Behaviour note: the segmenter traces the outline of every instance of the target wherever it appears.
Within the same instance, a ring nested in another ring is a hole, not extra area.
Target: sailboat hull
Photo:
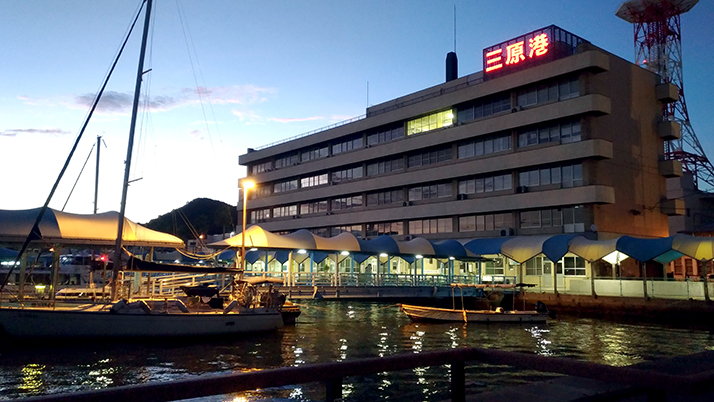
[[[28,309],[12,308],[1,308],[0,313],[0,326],[6,335],[16,339],[33,338],[114,338],[193,337],[222,336],[271,331],[283,327],[283,320],[279,311],[275,309],[253,309],[247,312],[231,313],[187,313],[177,314],[155,313],[147,314],[135,313],[117,314],[106,311],[84,311],[32,308]]]

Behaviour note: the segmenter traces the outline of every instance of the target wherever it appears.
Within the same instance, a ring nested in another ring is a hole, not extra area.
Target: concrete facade
[[[621,235],[645,237],[668,236],[668,215],[682,213],[667,202],[666,178],[682,176],[681,163],[664,160],[664,141],[677,136],[678,128],[670,122],[662,122],[662,105],[676,96],[668,85],[661,84],[658,76],[590,44],[581,43],[576,54],[489,80],[482,71],[368,108],[365,118],[240,155],[239,163],[248,168],[248,179],[257,183],[248,203],[248,224],[257,223],[270,232],[289,232],[305,228],[327,237],[346,230],[368,239],[384,233],[403,240],[416,236],[432,239],[459,239],[500,236],[589,232],[593,238],[606,239]],[[487,105],[500,110],[483,117],[462,118],[469,109]],[[448,119],[450,114],[453,120],[440,127],[423,129],[425,120]],[[398,133],[394,139],[371,143],[369,138],[386,133]],[[410,133],[411,127],[421,124],[420,132]],[[546,101],[528,102],[530,95]],[[550,127],[550,138],[542,133]],[[555,98],[548,91],[559,92]],[[490,149],[496,141],[501,146]]]

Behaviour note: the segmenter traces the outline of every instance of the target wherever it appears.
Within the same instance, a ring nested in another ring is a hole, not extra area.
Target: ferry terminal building
[[[668,216],[684,214],[682,199],[667,199],[666,179],[683,175],[680,161],[664,159],[664,141],[679,138],[679,124],[663,119],[663,106],[678,99],[678,89],[653,73],[612,54],[554,25],[483,49],[483,70],[459,78],[455,53],[447,55],[446,82],[366,109],[366,115],[333,127],[251,150],[238,159],[256,186],[249,194],[247,223],[281,235],[305,229],[321,237],[333,237],[347,231],[362,239],[372,239],[385,234],[403,242],[419,237],[434,241],[452,239],[465,243],[473,239],[518,236],[577,234],[596,240],[614,239],[623,235],[651,238],[668,236]],[[545,285],[553,275],[567,289],[567,279],[591,277],[594,264],[570,253],[557,263],[540,256],[527,261],[523,281]],[[376,256],[357,265],[362,274],[369,268],[391,273],[410,272],[411,263],[398,259],[383,261]],[[508,259],[501,255],[484,260],[485,276],[516,275]],[[627,263],[599,264],[596,276],[627,276]],[[442,273],[447,262],[437,259],[424,259],[422,272]],[[476,265],[473,261],[458,261],[453,267],[455,274],[472,275]],[[332,272],[347,272],[348,263],[336,258],[333,264]],[[649,276],[666,276],[661,267]],[[301,264],[290,272],[306,271],[307,267]]]

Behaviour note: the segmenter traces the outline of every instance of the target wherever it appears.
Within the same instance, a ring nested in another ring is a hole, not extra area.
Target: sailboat
[[[255,290],[249,283],[234,280],[233,291],[226,306],[221,298],[215,298],[220,303],[190,303],[188,298],[163,298],[159,300],[118,300],[119,275],[123,268],[123,242],[126,220],[124,215],[125,211],[134,136],[149,26],[153,0],[144,0],[142,5],[146,7],[142,41],[135,90],[120,210],[118,214],[112,280],[112,303],[96,303],[67,307],[33,307],[9,305],[0,306],[0,332],[14,339],[43,338],[94,338],[98,339],[107,338],[194,337],[223,336],[277,330],[284,325],[279,309],[283,300],[275,293],[268,295],[268,303],[256,304]],[[64,171],[64,168],[58,179],[19,253],[23,254],[32,240],[36,240],[42,236],[41,225],[50,200]],[[65,165],[65,169],[76,147],[76,143]],[[3,289],[10,274],[9,272],[2,284]],[[95,108],[101,91],[94,103]]]

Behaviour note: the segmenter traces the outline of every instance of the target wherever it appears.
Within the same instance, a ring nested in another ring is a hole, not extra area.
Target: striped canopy
[[[484,238],[463,241],[450,240],[430,241],[419,237],[408,241],[397,241],[392,236],[383,235],[371,240],[358,239],[352,233],[343,233],[333,238],[324,238],[304,230],[285,235],[272,234],[255,224],[246,230],[246,247],[273,249],[310,250],[319,253],[314,255],[321,257],[326,253],[331,254],[346,251],[361,258],[366,256],[384,254],[392,256],[402,256],[410,261],[417,255],[436,258],[446,258],[453,257],[460,260],[478,259],[482,256],[501,254],[516,262],[521,263],[542,254],[552,261],[558,261],[569,252],[592,262],[603,258],[617,251],[619,260],[629,257],[642,261],[655,260],[664,264],[683,255],[702,261],[714,260],[714,238],[689,236],[680,234],[664,238],[643,239],[627,236],[606,240],[593,240],[577,234],[570,234]],[[241,247],[242,233],[235,236],[209,245],[224,247]]]

